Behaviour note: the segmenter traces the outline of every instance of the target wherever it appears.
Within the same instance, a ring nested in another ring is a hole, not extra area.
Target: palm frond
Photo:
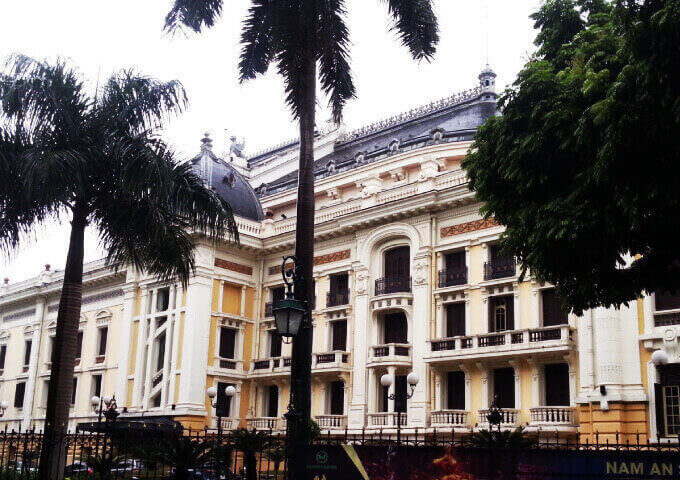
[[[348,50],[349,42],[349,32],[344,18],[346,13],[344,0],[329,0],[323,3],[319,21],[319,29],[317,37],[319,53],[319,77],[322,89],[329,97],[334,120],[339,122],[342,115],[342,110],[347,100],[353,98],[356,92],[351,73]]]
[[[102,97],[97,107],[104,113],[101,117],[108,120],[112,125],[132,134],[137,134],[154,129],[159,127],[172,116],[181,113],[186,107],[188,102],[185,90],[180,82],[175,80],[166,82],[162,82],[139,74],[133,70],[126,70],[110,77],[103,88]]]
[[[222,13],[223,0],[175,0],[170,10],[165,19],[165,30],[173,33],[185,27],[190,29],[195,32],[200,32],[203,27],[209,28],[213,26]]]
[[[437,19],[432,7],[431,0],[385,0],[388,5],[388,9],[394,20],[394,28],[397,32],[402,42],[409,50],[413,58],[429,60],[435,53],[439,38]]]
[[[273,23],[273,0],[253,0],[247,16],[244,21],[243,30],[241,37],[242,50],[239,65],[239,74],[241,82],[254,78],[259,74],[264,74],[268,69],[272,56],[272,45],[271,38]]]

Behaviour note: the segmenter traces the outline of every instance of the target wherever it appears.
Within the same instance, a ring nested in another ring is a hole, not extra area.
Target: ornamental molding
[[[253,272],[253,267],[245,265],[223,259],[219,258],[214,258],[214,266],[250,276]]]
[[[112,298],[122,297],[124,293],[122,288],[121,288],[93,295],[83,298],[82,303],[84,305],[93,303],[105,300],[114,299]]]
[[[370,276],[367,270],[356,271],[355,277],[356,279],[356,291],[358,295],[366,295],[368,292],[368,281]]]
[[[463,216],[475,214],[479,213],[480,204],[469,206],[470,207],[460,208],[456,209],[449,212],[443,213],[438,214],[438,218],[440,221]]]
[[[22,319],[33,316],[36,312],[36,308],[33,308],[6,315],[2,317],[2,321],[5,322]]]
[[[314,257],[313,261],[313,265],[317,266],[340,261],[350,259],[351,255],[351,249],[347,249],[345,250],[339,251]],[[280,274],[282,266],[279,264],[277,265],[273,265],[268,268],[268,273],[270,276]],[[286,269],[293,268],[293,262],[286,264]]]
[[[416,262],[414,267],[414,271],[413,280],[414,285],[427,285],[430,272],[430,267],[429,262],[425,258]]]
[[[443,238],[447,237],[471,232],[500,226],[493,217],[486,219],[482,219],[446,227],[441,227],[441,237]]]

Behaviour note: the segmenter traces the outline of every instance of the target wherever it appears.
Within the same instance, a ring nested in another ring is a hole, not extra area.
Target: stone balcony
[[[386,428],[396,428],[398,421],[397,416],[400,415],[401,425],[403,427],[407,426],[408,421],[408,417],[406,412],[399,413],[395,412],[375,412],[367,414],[367,428],[379,429]]]
[[[239,422],[239,418],[221,418],[223,431],[232,430],[238,428]],[[218,429],[218,419],[215,417],[213,417],[210,422],[210,429]]]
[[[336,352],[322,353],[313,353],[312,373],[327,373],[331,374],[336,373],[346,373],[350,372],[350,363],[349,365],[350,356],[349,352],[343,351],[334,351]]]
[[[367,367],[386,366],[394,366],[398,367],[402,366],[406,367],[410,366],[412,362],[411,355],[411,344],[391,343],[392,344],[375,345],[370,347],[369,356],[367,363]]]
[[[515,428],[519,426],[519,420],[520,410],[514,409],[501,409],[499,411],[502,417],[501,424],[501,428]],[[478,411],[479,421],[478,427],[484,429],[489,429],[489,425],[487,417],[491,411],[487,409],[483,409]]]
[[[281,432],[286,430],[286,419],[282,417],[251,417],[246,420],[248,428],[252,429],[263,430],[267,430]]]
[[[344,431],[347,427],[347,415],[336,415],[324,414],[315,416],[315,420],[322,431]]]
[[[536,427],[550,429],[557,427],[577,427],[577,411],[575,407],[555,406],[541,406],[539,407],[534,407],[530,409],[530,419],[529,428]]]
[[[469,412],[462,410],[438,410],[431,412],[430,422],[430,426],[434,428],[469,428]]]
[[[443,364],[453,360],[501,357],[510,357],[518,355],[567,352],[575,348],[575,329],[566,324],[561,326],[514,330],[496,333],[489,333],[431,340],[431,352],[425,360],[433,364]]]
[[[275,358],[270,358],[254,360],[250,363],[249,376],[252,378],[268,378],[285,377],[290,376],[291,364],[292,362],[290,357],[273,357]]]

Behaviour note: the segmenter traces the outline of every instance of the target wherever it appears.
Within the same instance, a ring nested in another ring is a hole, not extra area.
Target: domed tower
[[[482,71],[479,76],[480,85],[482,92],[495,93],[495,82],[496,76],[495,72],[489,67],[488,63]]]
[[[209,186],[223,199],[230,205],[235,215],[255,221],[261,221],[264,217],[261,205],[257,196],[249,183],[231,162],[227,163],[215,155],[212,150],[212,140],[207,132],[201,140],[201,152],[190,161],[194,169]]]

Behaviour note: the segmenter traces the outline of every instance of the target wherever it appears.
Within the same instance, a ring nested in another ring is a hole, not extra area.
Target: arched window
[[[494,310],[494,315],[495,331],[502,331],[506,330],[507,322],[507,306],[504,299],[499,301]]]

